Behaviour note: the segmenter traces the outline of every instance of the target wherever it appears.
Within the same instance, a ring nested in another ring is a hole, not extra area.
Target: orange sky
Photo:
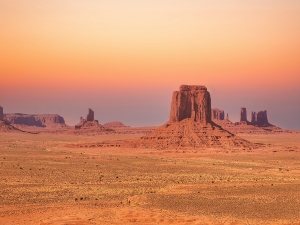
[[[203,84],[212,90],[224,90],[225,85],[233,95],[241,90],[251,90],[254,86],[260,94],[267,90],[275,97],[282,88],[296,90],[300,82],[300,0],[230,0],[226,1],[170,0],[130,0],[126,1],[78,0],[31,0],[25,1],[9,0],[0,2],[0,24],[1,28],[0,43],[0,103],[11,110],[17,110],[8,102],[15,101],[20,93],[38,101],[38,97],[49,100],[51,96],[67,95],[76,98],[80,89],[89,91],[81,91],[81,95],[91,98],[96,96],[99,89],[106,90],[115,89],[114,97],[129,92],[133,95],[147,89],[146,93],[150,100],[151,90],[156,89],[176,90],[181,83],[194,84]],[[35,89],[41,93],[37,97]]]

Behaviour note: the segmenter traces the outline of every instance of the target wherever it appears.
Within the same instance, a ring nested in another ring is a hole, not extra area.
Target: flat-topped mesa
[[[268,126],[271,124],[268,121],[267,115],[267,111],[265,110],[263,111],[259,111],[257,114],[256,121],[256,125],[259,126]]]
[[[0,106],[0,121],[3,121],[3,108],[4,107]]]
[[[172,98],[171,108],[170,115],[170,122],[179,122],[187,118],[191,118],[193,121],[203,123],[201,124],[206,124],[211,122],[211,101],[210,94],[205,86],[191,85],[181,85],[179,91],[174,91]]]
[[[87,121],[94,121],[94,111],[93,110],[89,108],[88,110],[88,114],[86,118]]]
[[[47,128],[54,127],[66,127],[65,121],[63,117],[57,114],[31,114],[15,113],[11,113],[9,114],[5,114],[5,120],[11,124],[22,125],[30,126],[43,127],[49,127]]]
[[[213,108],[211,113],[212,115],[212,119],[215,120],[224,120],[225,117],[224,110],[216,109],[218,108]]]

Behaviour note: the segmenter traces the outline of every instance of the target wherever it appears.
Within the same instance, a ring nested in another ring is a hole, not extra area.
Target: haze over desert
[[[0,93],[0,225],[230,225],[300,225],[300,28],[300,1],[296,0],[229,0],[225,1],[127,0],[86,0],[52,0],[34,1],[3,0],[0,4]]]

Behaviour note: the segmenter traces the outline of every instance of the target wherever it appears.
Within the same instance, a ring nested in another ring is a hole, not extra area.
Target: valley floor
[[[110,147],[101,148],[97,147],[68,147],[73,144],[91,143],[95,142],[138,138],[143,134],[109,134],[94,136],[81,136],[57,134],[30,134],[0,133],[0,224],[53,225],[71,224],[76,225],[109,224],[172,224],[223,225],[262,224],[300,224],[300,134],[242,136],[246,139],[256,143],[262,143],[266,146],[256,150],[210,149],[163,150]]]

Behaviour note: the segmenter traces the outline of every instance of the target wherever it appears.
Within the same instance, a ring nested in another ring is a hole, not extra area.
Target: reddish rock
[[[89,108],[88,110],[88,114],[86,118],[87,121],[94,121],[94,111],[93,110]]]
[[[75,130],[76,134],[83,134],[98,133],[109,132],[113,132],[113,130],[104,127],[98,122],[99,121],[94,119],[94,111],[91,109],[88,110],[88,114],[86,117],[87,119],[82,118],[84,117],[80,117],[80,122],[76,125],[75,126]]]
[[[211,122],[211,104],[210,95],[205,86],[201,86],[191,85],[193,86],[185,85],[181,85],[179,91],[175,91],[173,94],[171,106],[170,117],[170,122],[179,122],[189,117],[191,120],[205,124]]]
[[[216,109],[218,108],[213,108],[212,111],[212,119],[215,120],[224,120],[224,110]]]
[[[227,112],[226,119],[227,120],[229,120],[229,116]]]
[[[63,117],[58,115],[59,114],[30,114],[15,113],[11,114],[5,114],[5,120],[9,122],[10,124],[21,125],[31,126],[42,127],[66,127],[65,121]]]
[[[129,128],[129,126],[125,126],[123,123],[115,121],[116,122],[112,122],[106,123],[104,124],[103,127],[108,128],[114,129],[119,128]]]
[[[254,125],[255,125],[257,121],[256,120],[256,112],[252,112],[251,115],[251,124]]]
[[[247,122],[247,113],[246,108],[241,108],[240,117],[240,122]]]
[[[264,126],[268,126],[272,125],[268,122],[267,113],[267,111],[266,110],[264,111],[259,111],[257,114],[257,118],[256,125],[259,126],[263,127]]]
[[[3,121],[3,108],[4,107],[0,106],[0,121]]]
[[[163,149],[175,149],[217,147],[239,147],[246,148],[244,147],[252,148],[253,144],[225,130],[211,121],[211,102],[210,95],[205,86],[192,86],[182,85],[179,91],[175,91],[173,94],[171,108],[170,118],[169,122],[158,128],[149,134],[141,138],[141,140],[132,142],[128,146],[133,147]]]

